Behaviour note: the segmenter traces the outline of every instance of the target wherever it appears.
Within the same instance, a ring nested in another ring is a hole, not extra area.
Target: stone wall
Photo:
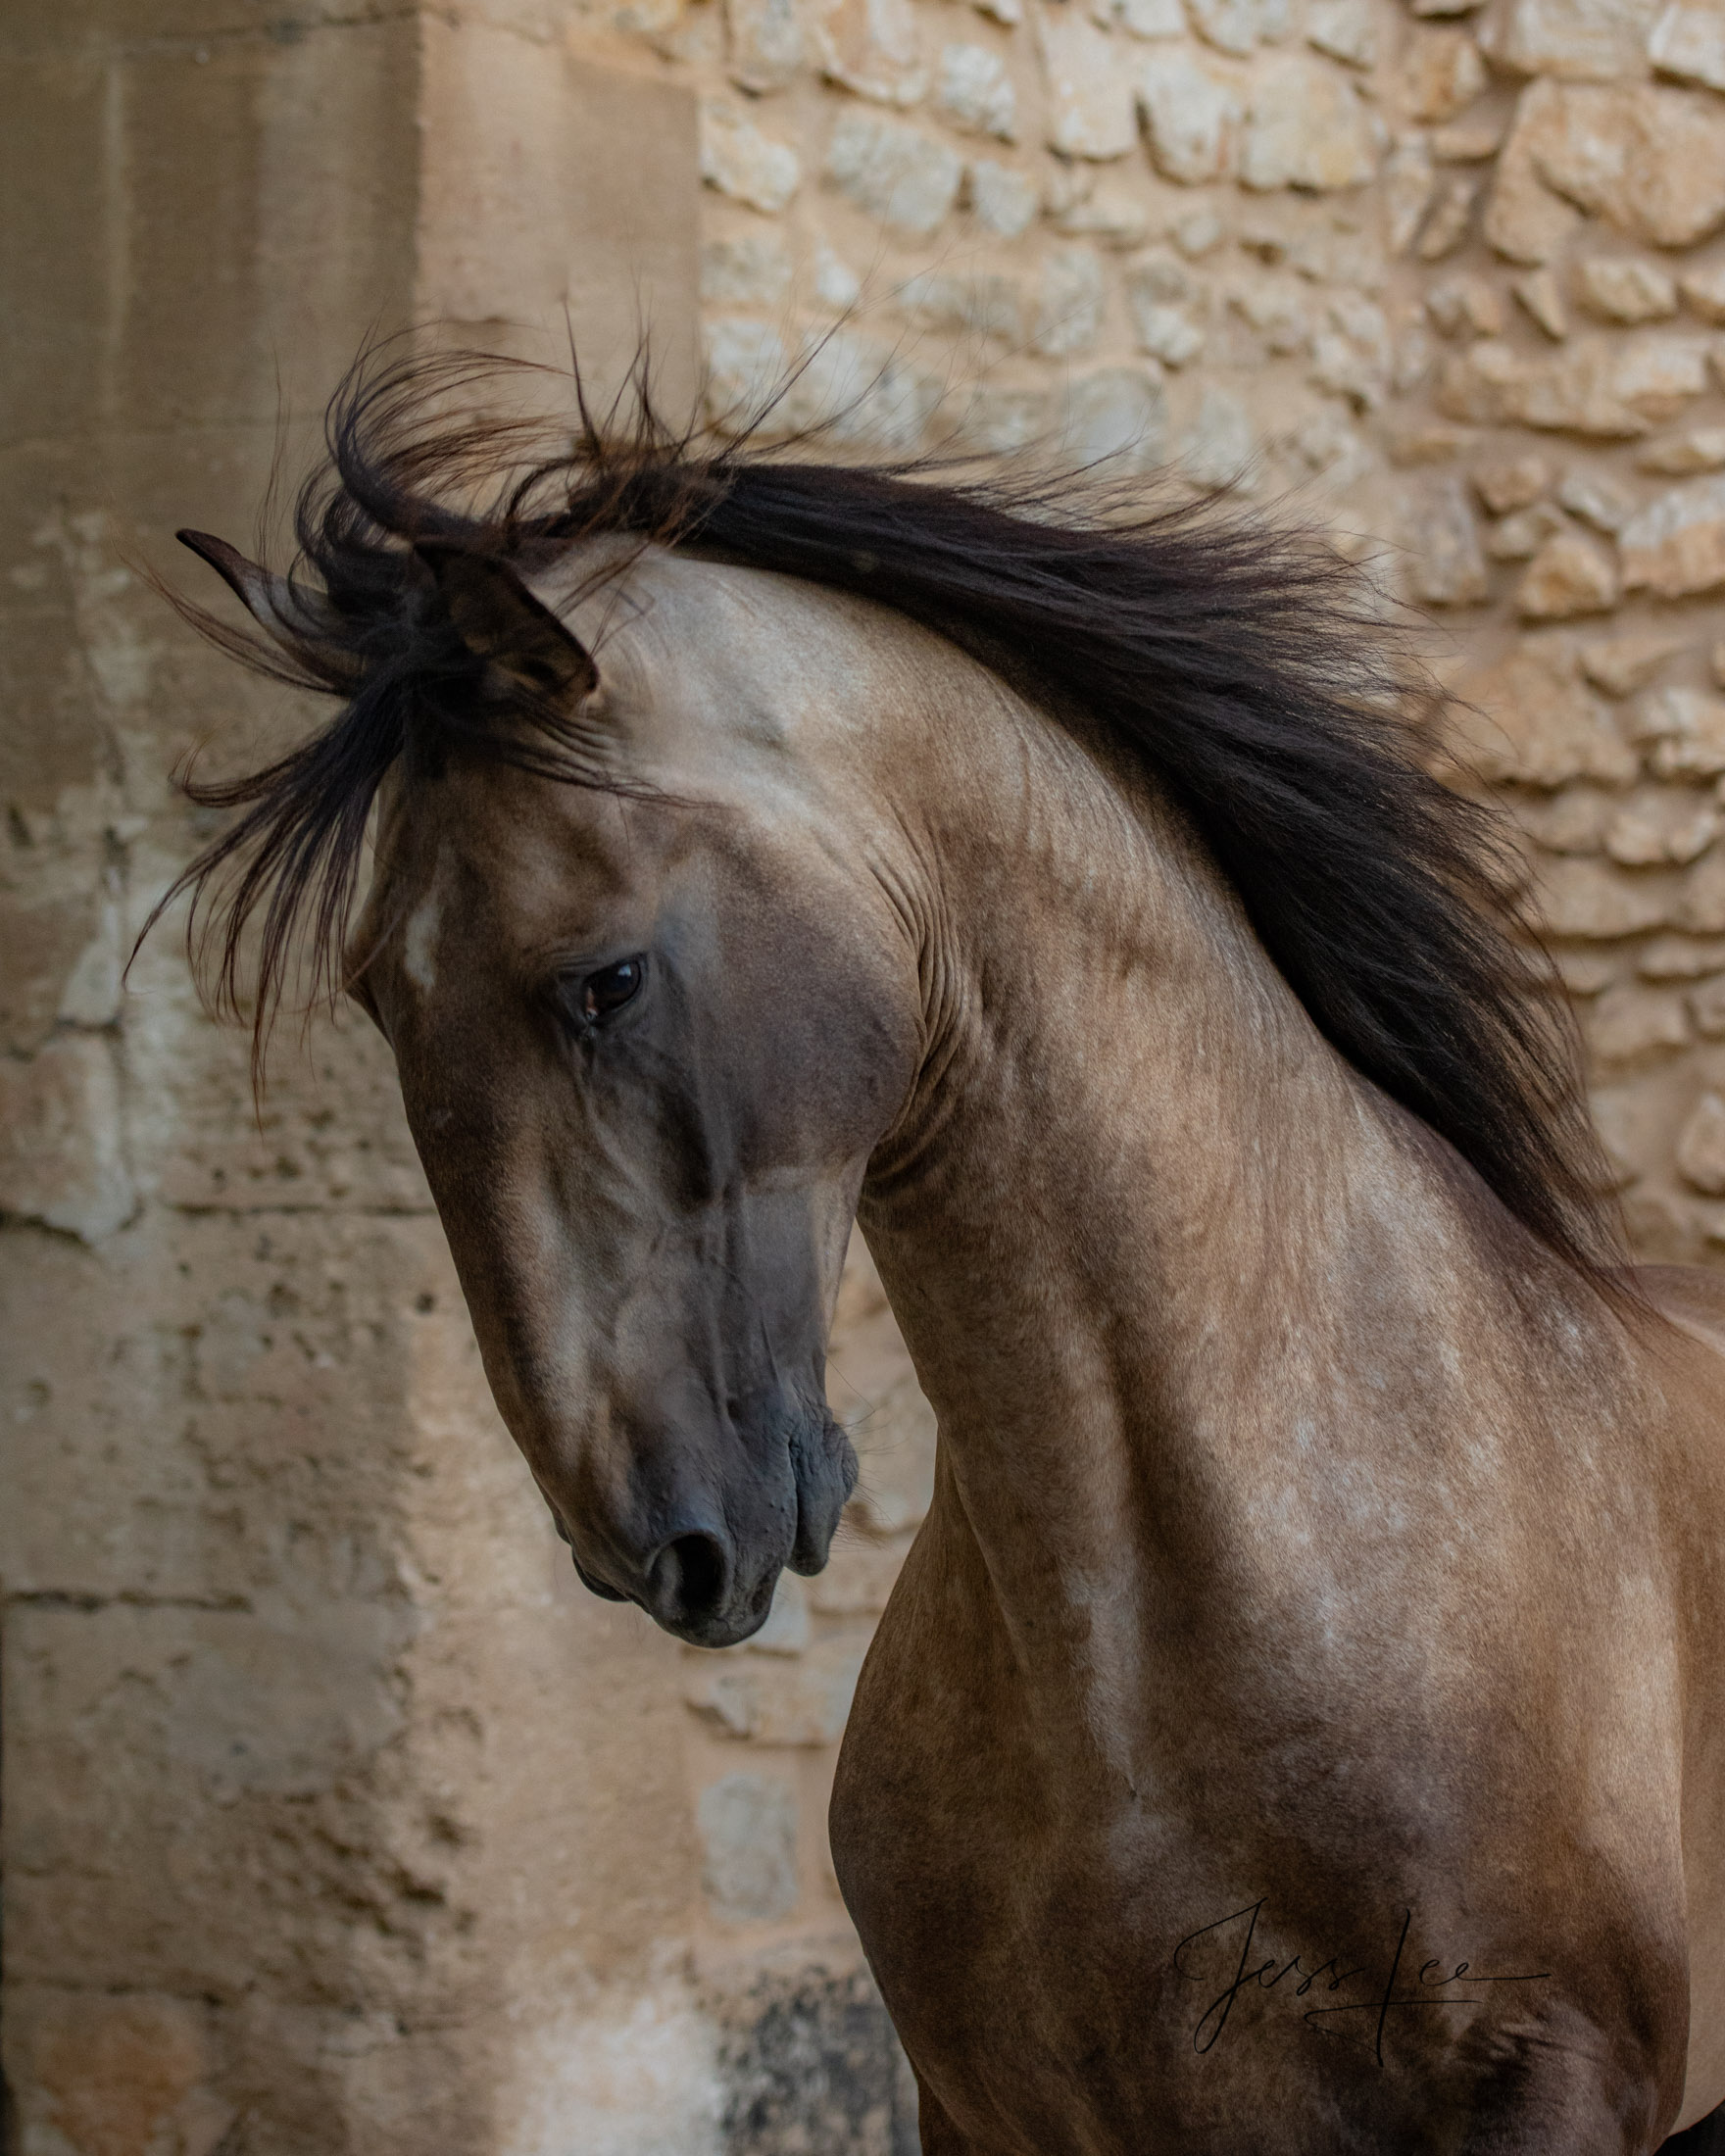
[[[731,426],[792,361],[807,363],[768,430],[826,415],[859,446],[1051,450],[1311,515],[1438,623],[1434,660],[1479,708],[1457,746],[1512,801],[1596,1063],[1600,1114],[1644,1249],[1704,1257],[1725,1235],[1725,847],[1714,847],[1725,748],[1725,8],[1623,0],[657,0],[581,11],[551,0],[384,12],[276,0],[18,0],[6,20],[6,479],[0,1050],[7,2076],[25,2156],[907,2156],[913,2106],[830,1878],[823,1799],[858,1660],[927,1497],[933,1432],[862,1251],[848,1276],[832,1356],[834,1405],[856,1428],[865,1480],[826,1575],[786,1585],[765,1634],[723,1657],[680,1650],[637,1616],[582,1597],[493,1413],[380,1049],[353,1027],[283,1041],[267,1107],[253,1119],[241,1045],[201,1018],[170,938],[120,988],[120,953],[200,830],[166,785],[174,756],[220,725],[238,753],[308,718],[192,647],[138,577],[181,521],[247,536],[274,451],[278,365],[293,413],[313,412],[367,326],[437,317],[529,347],[569,303],[585,348],[616,373],[643,304],[688,395],[699,311],[713,420]]]

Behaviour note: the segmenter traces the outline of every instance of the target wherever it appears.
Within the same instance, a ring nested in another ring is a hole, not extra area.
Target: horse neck
[[[1466,1273],[1457,1246],[1479,1238],[1467,1185],[1423,1129],[1362,1080],[1331,1050],[1257,943],[1233,893],[1165,800],[1030,710],[1004,725],[997,710],[950,749],[951,785],[919,775],[914,852],[936,863],[927,897],[930,1046],[921,1084],[872,1163],[860,1215],[942,1430],[942,1488],[983,1544],[991,1576],[1026,1580],[1051,1558],[1063,1579],[1177,1514],[1195,1472],[1235,1507],[1270,1503],[1304,1417],[1335,1422],[1338,1387],[1366,1381],[1357,1346],[1380,1387],[1412,1334],[1426,1356],[1449,1322],[1470,1321],[1445,1283]]]

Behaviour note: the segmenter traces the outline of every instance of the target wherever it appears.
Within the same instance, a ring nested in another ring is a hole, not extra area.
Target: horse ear
[[[293,662],[294,677],[342,696],[355,693],[364,679],[364,662],[346,647],[324,597],[250,561],[225,541],[206,533],[183,528],[176,533],[178,540],[220,574],[260,626]]]
[[[450,543],[426,541],[415,550],[434,578],[454,625],[470,652],[494,665],[513,682],[536,695],[566,702],[594,690],[599,676],[593,659],[559,617],[532,594],[509,564]]]
[[[292,648],[314,629],[304,599],[286,579],[251,562],[225,541],[210,534],[183,528],[175,534],[179,542],[217,570],[261,627],[275,640]]]

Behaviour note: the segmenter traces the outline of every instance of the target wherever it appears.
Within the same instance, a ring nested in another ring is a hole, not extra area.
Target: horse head
[[[350,989],[393,1046],[410,1125],[448,1235],[496,1399],[591,1590],[640,1605],[682,1640],[716,1647],[748,1637],[765,1618],[780,1568],[817,1572],[857,1475],[854,1451],[824,1403],[824,1343],[866,1157],[906,1093],[916,1055],[916,956],[827,793],[834,774],[810,768],[754,677],[738,608],[708,588],[724,571],[660,555],[575,597],[590,560],[548,571],[537,595],[508,563],[452,548],[420,550],[471,667],[467,731],[395,764],[381,791],[374,878],[347,946]],[[566,756],[554,775],[531,746],[555,737]]]

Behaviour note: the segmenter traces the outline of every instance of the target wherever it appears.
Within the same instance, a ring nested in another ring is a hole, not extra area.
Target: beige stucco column
[[[673,2150],[716,2131],[711,2044],[682,2016],[678,1954],[699,1887],[675,1651],[640,1618],[581,1596],[491,1408],[380,1045],[359,1026],[283,1033],[261,1120],[247,1093],[244,1043],[202,1018],[172,934],[155,941],[124,989],[119,963],[143,913],[202,833],[168,782],[174,760],[211,735],[218,763],[302,727],[309,710],[202,652],[139,577],[141,563],[198,578],[170,537],[183,523],[249,540],[278,444],[290,475],[305,467],[320,404],[365,333],[439,316],[501,344],[573,320],[604,370],[650,310],[669,381],[691,388],[696,174],[691,94],[571,57],[555,12],[507,20],[244,0],[13,0],[4,24],[0,610],[0,1428],[3,1432],[5,2055],[20,2156],[402,2156]]]

